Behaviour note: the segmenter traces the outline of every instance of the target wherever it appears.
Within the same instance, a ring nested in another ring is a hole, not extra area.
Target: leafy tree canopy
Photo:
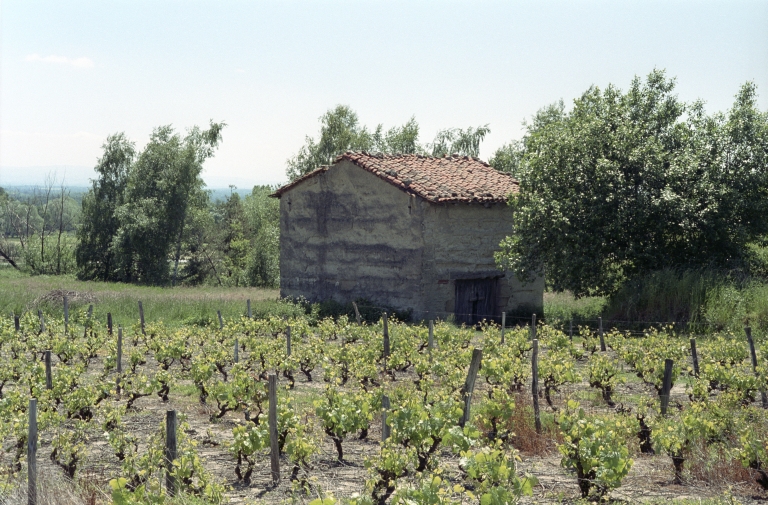
[[[700,267],[732,268],[741,265],[750,253],[749,244],[764,237],[768,228],[768,113],[758,110],[754,83],[743,84],[729,112],[706,115],[702,102],[684,103],[674,94],[675,80],[667,78],[663,71],[655,70],[644,80],[635,78],[626,93],[611,84],[604,90],[591,86],[566,113],[561,103],[541,110],[527,127],[523,154],[517,166],[522,191],[509,200],[514,212],[515,234],[504,240],[497,255],[497,263],[516,272],[523,281],[544,273],[555,290],[570,290],[577,295],[608,294],[615,292],[626,280],[661,268]]]
[[[440,156],[451,154],[478,156],[480,143],[490,131],[488,125],[475,128],[470,127],[465,130],[456,128],[445,129],[438,132],[433,142],[423,145],[419,143],[419,126],[414,117],[410,118],[403,126],[391,128],[385,131],[381,123],[372,131],[360,124],[357,114],[348,106],[340,105],[325,113],[320,119],[321,127],[318,140],[308,136],[297,154],[288,160],[286,172],[291,181],[321,166],[331,164],[338,155],[348,151],[361,151],[380,152],[390,154],[411,154],[416,153]]]
[[[517,177],[520,171],[520,166],[524,153],[524,143],[518,140],[514,140],[509,143],[504,145],[495,152],[488,162],[491,166],[500,171],[509,173]]]
[[[92,183],[92,188],[82,199],[82,223],[78,231],[78,242],[75,253],[80,277],[86,279],[117,280],[118,273],[114,271],[115,265],[115,254],[111,247],[111,243],[119,228],[120,224],[115,214],[117,207],[123,203],[128,174],[136,155],[135,144],[126,138],[124,132],[109,136],[102,147],[103,153],[95,168],[99,176]]]
[[[104,154],[96,167],[99,177],[83,201],[83,225],[79,233],[80,242],[76,255],[81,277],[86,278],[155,284],[166,284],[171,279],[169,259],[175,259],[174,278],[178,267],[183,236],[191,209],[206,207],[208,198],[200,175],[204,161],[212,156],[219,144],[224,123],[211,123],[209,129],[192,128],[183,137],[170,126],[159,127],[153,131],[149,142],[140,153],[136,153],[134,145],[122,134],[110,136],[104,146]]]

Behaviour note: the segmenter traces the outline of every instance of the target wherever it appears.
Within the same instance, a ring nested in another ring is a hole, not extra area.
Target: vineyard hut
[[[437,158],[418,155],[390,155],[348,152],[337,157],[332,165],[319,168],[278,189],[273,196],[280,198],[280,283],[281,297],[304,297],[310,301],[334,300],[343,304],[363,298],[378,306],[412,311],[414,319],[444,319],[453,314],[457,322],[474,323],[483,319],[499,320],[502,312],[519,315],[541,312],[543,301],[543,278],[523,286],[514,274],[497,269],[493,258],[501,240],[513,233],[512,212],[506,203],[508,195],[519,190],[518,182],[508,174],[499,172],[475,157],[455,156]]]

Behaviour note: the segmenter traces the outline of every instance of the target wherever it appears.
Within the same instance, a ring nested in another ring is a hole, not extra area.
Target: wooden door
[[[455,306],[454,313],[456,324],[464,323],[471,326],[485,319],[495,321],[499,319],[500,314],[497,313],[497,278],[455,280]]]

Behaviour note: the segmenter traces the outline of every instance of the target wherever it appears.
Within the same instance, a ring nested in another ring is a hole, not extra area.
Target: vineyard
[[[138,322],[129,328],[113,328],[82,309],[65,321],[29,313],[16,320],[5,318],[0,322],[0,498],[25,490],[31,466],[43,475],[60,475],[77,482],[93,503],[165,503],[170,495],[197,497],[197,503],[309,502],[318,505],[348,502],[359,504],[556,503],[605,498],[633,501],[695,496],[717,497],[730,492],[739,503],[765,498],[768,491],[768,438],[766,346],[749,335],[715,334],[694,340],[667,327],[636,333],[549,325],[459,327],[443,322],[413,326],[384,317],[376,324],[308,317],[241,318],[211,326],[166,326],[161,322]],[[28,448],[37,456],[30,466]]]

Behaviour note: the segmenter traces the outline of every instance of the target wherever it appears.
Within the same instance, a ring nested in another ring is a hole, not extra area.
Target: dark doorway
[[[476,324],[484,319],[496,321],[501,316],[497,312],[497,290],[498,278],[455,280],[455,320],[457,324],[464,323],[471,326]]]

